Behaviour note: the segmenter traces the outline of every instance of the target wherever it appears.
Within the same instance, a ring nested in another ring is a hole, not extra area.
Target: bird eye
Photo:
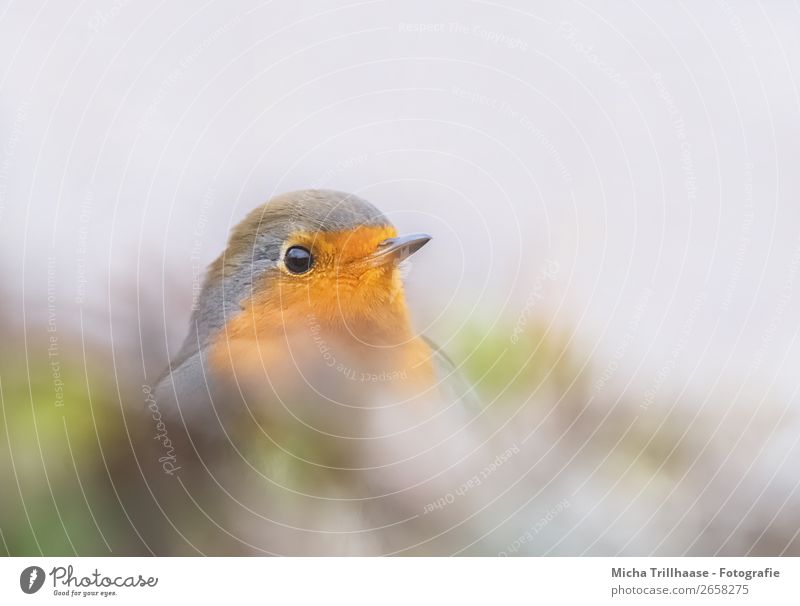
[[[291,273],[298,274],[302,274],[308,272],[312,267],[314,260],[312,254],[306,248],[299,246],[291,246],[286,252],[284,258],[284,263],[286,267]]]

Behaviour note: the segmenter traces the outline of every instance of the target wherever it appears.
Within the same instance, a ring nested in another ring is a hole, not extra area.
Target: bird
[[[472,475],[469,463],[487,442],[476,421],[481,409],[453,362],[431,340],[415,332],[405,294],[403,266],[433,238],[425,233],[402,234],[374,204],[347,192],[312,189],[279,194],[250,212],[232,231],[225,251],[210,265],[191,318],[189,333],[153,391],[158,406],[188,430],[189,438],[178,451],[195,451],[198,474],[192,476],[181,463],[186,489],[199,491],[211,479],[233,504],[230,523],[241,532],[225,529],[254,552],[306,555],[335,554],[373,555],[398,552],[441,553],[450,550],[448,528],[474,513],[478,492],[447,505],[448,512],[433,511],[460,477]],[[218,446],[200,453],[203,444]]]
[[[402,283],[400,265],[432,239],[424,232],[398,236],[396,229],[374,205],[354,195],[328,190],[304,190],[280,195],[249,213],[233,230],[226,249],[209,268],[192,315],[189,334],[158,383],[156,390],[164,400],[170,391],[178,405],[182,399],[190,403],[204,391],[209,376],[243,373],[258,366],[283,367],[289,345],[301,346],[299,333],[311,336],[316,344],[333,342],[351,358],[358,358],[372,368],[377,357],[383,364],[382,370],[393,367],[392,375],[404,377],[417,386],[435,380],[436,366],[452,364],[431,341],[414,333]]]
[[[546,388],[504,410],[493,401],[484,406],[444,352],[415,329],[402,281],[409,258],[446,270],[446,252],[427,245],[432,237],[421,233],[401,236],[376,206],[352,194],[323,190],[307,190],[279,195],[249,213],[233,230],[226,248],[208,269],[187,336],[152,393],[147,388],[147,428],[126,435],[135,448],[135,465],[118,454],[113,490],[132,526],[152,554],[265,555],[514,555],[675,552],[708,549],[710,528],[726,538],[727,549],[752,549],[766,535],[751,525],[732,530],[702,514],[705,497],[684,525],[678,517],[699,503],[692,492],[664,496],[673,486],[660,482],[654,494],[628,498],[652,472],[647,461],[621,474],[618,432],[629,433],[631,425],[618,398],[608,398],[615,415],[605,424],[606,409],[581,391],[562,393],[554,405]],[[600,443],[614,445],[603,459],[591,442],[599,429]],[[666,539],[646,528],[672,527]],[[144,456],[143,444],[150,444],[154,456]],[[501,351],[495,365],[507,363]]]

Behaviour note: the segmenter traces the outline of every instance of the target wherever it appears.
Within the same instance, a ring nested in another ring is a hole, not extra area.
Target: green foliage
[[[27,363],[5,360],[0,367],[0,403],[2,410],[0,433],[5,446],[0,453],[0,480],[5,488],[0,519],[5,548],[12,555],[67,555],[109,552],[95,522],[110,517],[107,487],[99,470],[104,466],[97,436],[111,430],[109,419],[109,390],[100,385],[88,388],[83,372],[62,362],[56,367],[47,362],[38,364],[32,357]],[[113,526],[107,526],[103,534],[113,533]]]
[[[484,400],[512,396],[537,394],[542,390],[556,389],[560,390],[575,389],[581,385],[581,371],[573,359],[567,338],[555,331],[552,327],[541,324],[531,324],[522,331],[516,331],[513,326],[506,324],[488,331],[476,325],[468,325],[453,339],[451,348],[452,356],[467,380],[471,382],[481,394]]]

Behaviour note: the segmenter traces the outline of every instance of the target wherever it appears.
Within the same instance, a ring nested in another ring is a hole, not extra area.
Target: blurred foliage
[[[0,480],[6,488],[0,518],[6,548],[14,555],[97,553],[108,552],[105,541],[114,538],[116,524],[112,523],[115,513],[104,479],[100,435],[110,438],[117,426],[112,421],[109,386],[93,377],[94,387],[89,387],[82,370],[68,364],[59,356],[57,367],[52,367],[45,357],[30,356],[27,361],[5,355],[0,366],[0,395],[2,399],[2,432],[9,445],[0,454]],[[55,368],[63,385],[63,400],[57,400],[54,373]],[[103,524],[105,540],[97,528]]]
[[[465,325],[451,342],[449,355],[461,363],[460,370],[487,402],[501,393],[518,401],[520,393],[527,397],[544,389],[561,393],[582,387],[581,371],[570,347],[568,335],[542,322],[531,322],[522,332],[512,324],[501,322],[489,331],[484,327],[473,324]]]
[[[170,424],[170,436],[182,454],[180,479],[164,474],[158,459],[162,453],[141,390],[143,380],[131,359],[117,360],[104,348],[84,351],[84,345],[61,342],[57,370],[63,383],[63,405],[58,405],[54,374],[45,344],[7,338],[0,360],[0,434],[4,443],[0,451],[0,516],[1,550],[16,556],[54,555],[237,554],[254,553],[246,541],[226,530],[235,526],[241,510],[230,505],[232,492],[253,512],[272,484],[303,493],[337,497],[354,475],[304,461],[326,461],[331,467],[351,465],[346,453],[337,451],[307,428],[282,433],[244,418],[242,428],[232,427],[237,440],[226,450],[200,436],[182,435],[179,423]],[[696,493],[708,500],[708,537],[725,536],[741,521],[724,497],[728,486],[738,482],[735,470],[717,480],[722,488],[707,492],[706,474],[716,478],[717,470],[706,453],[708,425],[677,408],[652,406],[646,415],[609,383],[600,394],[596,388],[596,373],[564,333],[543,322],[530,322],[522,332],[502,320],[488,330],[480,324],[466,324],[446,346],[447,354],[478,393],[486,414],[499,428],[512,414],[511,437],[529,427],[541,427],[532,443],[546,459],[533,482],[548,485],[565,460],[573,461],[580,480],[601,499],[627,511],[629,497],[648,487],[651,500],[637,503],[640,524],[648,520],[653,510],[682,521],[680,507],[661,508],[665,502],[695,506]],[[786,547],[785,526],[792,528],[792,519],[765,526],[755,520],[741,526],[742,541],[758,541],[757,553],[769,555]],[[252,469],[245,486],[234,487],[229,465],[243,456]],[[565,496],[563,486],[545,498],[545,509]],[[519,485],[524,501],[534,489]],[[615,538],[625,539],[624,528],[614,528]],[[253,526],[269,528],[257,515]],[[720,502],[731,510],[719,517]],[[568,552],[581,542],[560,547]],[[708,550],[701,541],[695,550]],[[611,549],[598,544],[598,553]],[[736,543],[727,548],[736,554]]]

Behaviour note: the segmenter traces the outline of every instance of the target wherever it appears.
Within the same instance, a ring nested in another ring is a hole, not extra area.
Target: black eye
[[[314,260],[309,250],[300,246],[292,246],[286,252],[284,258],[284,263],[286,267],[291,273],[298,274],[302,274],[307,272],[311,269]]]

